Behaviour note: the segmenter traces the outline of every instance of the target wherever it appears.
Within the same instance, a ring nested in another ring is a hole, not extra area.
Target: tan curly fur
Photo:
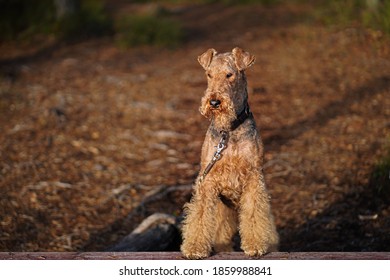
[[[218,252],[232,250],[232,238],[238,229],[241,240],[241,247],[246,254],[253,257],[260,256],[268,252],[277,250],[278,238],[270,206],[270,199],[266,189],[262,170],[263,160],[263,146],[252,115],[236,128],[232,131],[232,123],[247,106],[248,98],[246,77],[243,71],[254,63],[255,57],[239,48],[234,48],[232,52],[219,54],[214,49],[210,49],[197,58],[199,62],[205,70],[208,82],[208,86],[202,99],[200,109],[201,114],[210,119],[211,123],[202,146],[200,175],[202,174],[212,158],[221,136],[221,131],[227,131],[229,135],[227,146],[223,153],[221,158],[204,178],[198,177],[195,183],[193,196],[190,202],[185,205],[185,218],[182,229],[183,239],[181,250],[185,257],[193,259],[199,259],[208,257],[212,251]],[[213,100],[218,100],[218,106],[212,104]]]

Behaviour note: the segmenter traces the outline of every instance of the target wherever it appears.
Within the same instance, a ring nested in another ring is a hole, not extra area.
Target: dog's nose
[[[214,108],[218,108],[221,103],[221,101],[220,100],[216,100],[212,99],[211,101],[210,99],[210,105]]]

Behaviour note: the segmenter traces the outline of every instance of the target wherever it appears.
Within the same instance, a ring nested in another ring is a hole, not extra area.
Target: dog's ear
[[[202,67],[206,70],[207,70],[213,58],[217,53],[217,51],[215,49],[211,48],[202,54],[203,55],[198,56],[198,61]]]
[[[238,47],[237,47],[232,50],[232,52],[235,63],[239,71],[245,70],[246,69],[252,65],[254,64],[256,58],[255,57],[255,56],[245,51]]]

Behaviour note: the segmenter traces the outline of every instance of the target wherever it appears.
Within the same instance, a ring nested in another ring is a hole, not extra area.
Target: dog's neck
[[[226,132],[230,134],[232,132],[233,132],[243,124],[248,118],[252,118],[253,116],[252,112],[250,110],[249,105],[247,102],[244,108],[236,117],[231,123],[230,128],[228,131],[222,131],[216,128],[213,121],[212,121],[210,126],[210,130],[213,136],[213,137],[217,138],[221,137],[222,132]]]
[[[239,113],[234,121],[232,121],[231,126],[231,131],[233,131],[239,127],[245,120],[252,116],[252,112],[250,110],[249,105],[247,102],[243,110]]]

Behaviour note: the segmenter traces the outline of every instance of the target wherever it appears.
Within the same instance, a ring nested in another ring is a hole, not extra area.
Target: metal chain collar
[[[229,136],[228,132],[224,131],[221,132],[222,135],[220,140],[218,144],[215,148],[216,148],[216,150],[211,161],[210,162],[207,166],[203,173],[200,177],[199,181],[202,182],[206,176],[210,171],[214,165],[222,156],[222,152],[227,146],[228,136]]]

